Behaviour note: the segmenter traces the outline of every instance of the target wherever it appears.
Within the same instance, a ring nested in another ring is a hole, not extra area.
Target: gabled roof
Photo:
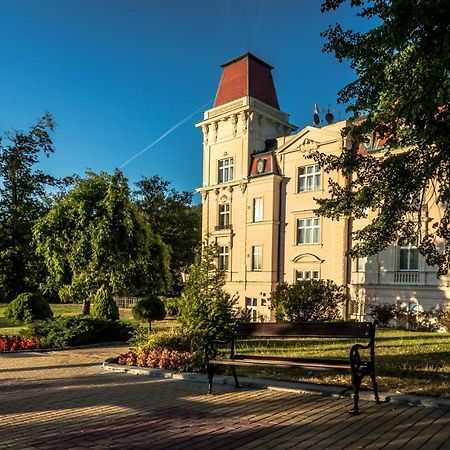
[[[279,106],[271,71],[274,68],[249,52],[245,54],[222,65],[223,70],[215,100],[214,107],[220,106],[237,99],[246,96],[251,96],[279,110]]]

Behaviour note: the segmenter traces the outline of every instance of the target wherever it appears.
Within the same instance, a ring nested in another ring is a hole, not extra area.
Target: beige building
[[[307,155],[316,149],[328,154],[339,154],[343,146],[350,145],[341,135],[345,121],[317,128],[308,126],[298,131],[289,121],[289,115],[280,110],[271,73],[272,67],[251,54],[246,54],[223,65],[223,70],[213,108],[204,113],[204,120],[196,125],[203,131],[203,183],[199,191],[202,195],[203,213],[203,235],[219,245],[219,265],[226,270],[227,278],[226,289],[232,294],[238,294],[240,306],[250,309],[254,320],[273,320],[268,298],[279,282],[294,283],[297,279],[310,278],[330,279],[338,284],[348,286],[352,299],[347,312],[350,316],[362,318],[365,300],[398,303],[408,308],[422,307],[426,309],[450,302],[449,278],[437,279],[435,269],[427,266],[415,247],[394,245],[375,256],[353,261],[345,254],[351,246],[351,228],[362,224],[345,219],[335,221],[317,216],[314,211],[317,207],[314,198],[327,196],[329,178],[342,184],[347,181],[336,173],[326,174]]]

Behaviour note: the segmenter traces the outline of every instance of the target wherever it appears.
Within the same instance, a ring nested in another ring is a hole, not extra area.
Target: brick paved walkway
[[[450,449],[450,411],[438,408],[408,407],[361,401],[362,415],[357,417],[349,416],[350,400],[346,399],[264,390],[236,390],[224,386],[216,388],[216,395],[205,396],[206,384],[103,372],[99,364],[105,358],[119,354],[125,348],[115,347],[37,353],[0,355],[0,449],[138,449],[176,449],[213,448],[277,449],[294,448],[329,449],[379,448],[400,449]]]

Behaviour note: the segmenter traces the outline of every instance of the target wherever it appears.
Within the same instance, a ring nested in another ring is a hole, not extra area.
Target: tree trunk
[[[152,330],[151,320],[148,320],[149,328],[149,334]]]
[[[89,299],[85,299],[83,302],[82,313],[82,315],[90,315],[90,301]]]

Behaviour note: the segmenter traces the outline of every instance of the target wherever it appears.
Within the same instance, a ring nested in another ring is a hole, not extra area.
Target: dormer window
[[[218,183],[222,183],[226,182],[234,180],[233,179],[233,158],[226,158],[218,161]]]

